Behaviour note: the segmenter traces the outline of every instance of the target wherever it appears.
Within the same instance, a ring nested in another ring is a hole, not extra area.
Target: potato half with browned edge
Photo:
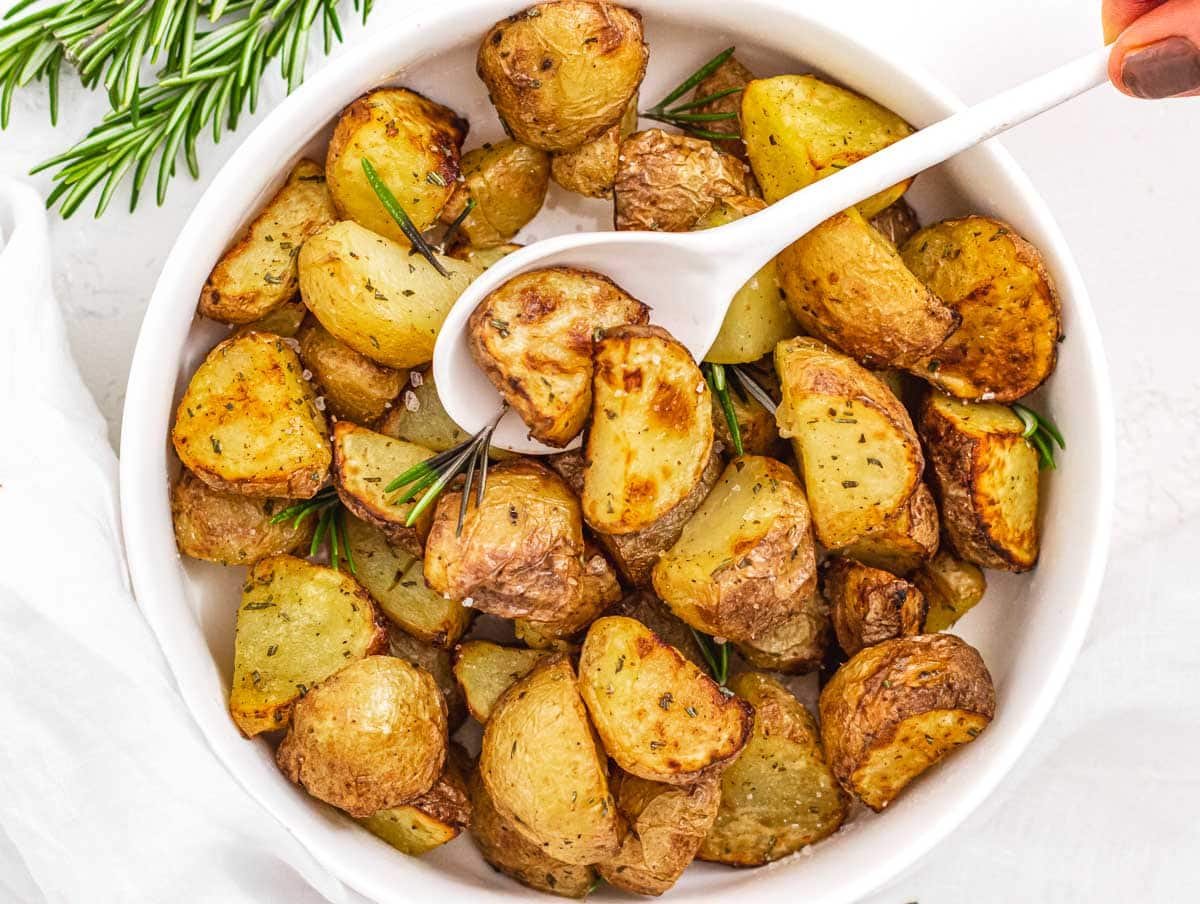
[[[337,217],[321,166],[311,160],[301,160],[292,170],[284,184],[213,268],[201,292],[198,308],[202,315],[225,323],[246,324],[264,317],[290,300],[298,290],[297,256],[304,241],[321,228],[336,221]]]
[[[597,138],[569,151],[556,152],[551,157],[551,176],[556,183],[566,190],[592,198],[606,198],[611,196],[619,163],[620,145],[626,137],[636,131],[638,118],[638,97],[636,93],[631,98],[620,121],[609,128]]]
[[[961,318],[908,270],[898,251],[852,207],[820,224],[782,251],[776,259],[777,274],[788,307],[804,331],[829,343],[869,367],[910,366],[939,347],[958,326]]]
[[[699,852],[698,858],[738,866],[756,866],[780,859],[833,834],[847,817],[848,803],[827,763],[815,718],[782,684],[763,673],[747,672],[733,677],[729,688],[754,707],[754,730],[741,755],[721,776],[719,809],[714,823]]]
[[[411,634],[394,623],[387,626],[389,653],[424,669],[433,677],[446,701],[448,726],[451,734],[461,726],[468,714],[464,697],[453,672],[453,660],[450,650],[434,645]]]
[[[406,372],[381,365],[334,338],[315,318],[309,317],[295,336],[301,345],[298,353],[325,401],[327,411],[335,416],[366,425],[374,422],[384,414],[388,406],[399,394],[407,377]]]
[[[753,171],[767,201],[773,203],[911,134],[913,130],[904,120],[875,102],[811,75],[785,75],[751,81],[742,91],[741,133]],[[864,217],[871,218],[900,198],[911,183],[911,178],[856,205]]]
[[[451,750],[441,775],[428,791],[404,805],[379,811],[373,815],[359,820],[359,824],[401,852],[411,856],[420,856],[454,839],[469,824],[471,817],[471,805],[464,778]]]
[[[964,399],[1012,402],[1032,392],[1053,372],[1057,361],[1057,346],[1063,335],[1060,299],[1039,251],[1006,224],[984,217],[973,216],[932,225],[912,236],[901,249],[906,266],[960,316],[963,324],[945,342],[909,370],[945,391]]]
[[[543,651],[502,646],[487,640],[470,640],[459,645],[455,651],[453,671],[472,717],[482,724],[487,722],[498,701],[507,689],[526,675],[549,654]]]
[[[921,228],[918,214],[906,200],[900,199],[870,219],[870,224],[894,246],[899,248]]]
[[[949,634],[929,634],[890,640],[863,649],[838,670],[821,692],[819,705],[821,734],[830,766],[841,785],[875,811],[881,811],[918,775],[958,747],[973,740],[990,723],[995,711],[995,694],[991,677],[978,651],[959,638]]]
[[[910,580],[922,591],[928,601],[928,612],[925,619],[924,633],[934,633],[949,629],[968,611],[982,600],[986,591],[986,579],[984,574],[977,566],[959,559],[948,551],[942,549],[930,561],[925,563],[910,576]]]
[[[846,546],[882,524],[909,501],[925,468],[921,447],[907,411],[882,381],[848,357],[809,337],[799,337],[779,344],[774,355],[783,398],[776,415],[782,437],[793,438],[818,539],[829,549]]]
[[[576,685],[575,673],[566,657],[556,654],[546,658],[501,697],[485,726],[479,763],[482,780],[498,812],[511,822],[515,829],[553,858],[575,864],[592,864],[612,855],[620,848],[621,820],[608,786],[606,758],[597,744]]]
[[[568,151],[596,138],[618,122],[642,80],[649,57],[639,14],[605,0],[557,0],[538,4],[494,24],[484,36],[478,52],[476,68],[507,131],[520,142],[548,151]]]
[[[650,129],[632,134],[621,143],[617,173],[614,181],[615,229],[675,232],[690,230],[718,199],[746,195],[748,187],[744,165],[738,158],[720,151],[710,141],[681,134],[668,133],[660,129]]]
[[[342,219],[352,220],[364,227],[406,245],[410,243],[382,203],[365,175],[363,160],[368,160],[399,202],[415,227],[422,232],[434,224],[453,192],[460,173],[460,150],[468,125],[451,110],[406,88],[382,87],[362,95],[342,111],[329,144],[326,162],[326,174],[333,200]]]
[[[888,572],[842,557],[831,557],[822,564],[821,588],[831,607],[834,628],[840,646],[848,656],[852,656],[864,647],[897,637],[922,634],[927,608],[926,600],[918,588]]]
[[[852,543],[837,550],[839,554],[901,576],[908,574],[933,556],[938,550],[940,534],[940,521],[935,500],[926,483],[920,483],[907,504],[877,527],[865,533]]]
[[[503,245],[538,214],[543,204],[549,182],[550,166],[547,152],[510,140],[506,140],[474,149],[462,156],[462,178],[440,215],[441,221],[448,225],[458,222],[457,232],[469,245],[483,247]],[[468,214],[465,209],[472,199],[475,203]]]
[[[1039,457],[1030,443],[1023,437],[1024,423],[1009,407],[991,403],[965,403],[935,392],[930,394],[922,406],[918,424],[932,467],[934,488],[940,499],[943,525],[953,550],[961,557],[983,567],[1018,572],[1034,568],[1039,554]]]
[[[286,726],[294,703],[314,686],[353,661],[384,650],[387,641],[384,629],[378,623],[371,599],[354,580],[340,572],[283,554],[265,559],[250,569],[238,609],[234,648],[234,669],[230,699],[230,713],[241,732],[248,736]]]
[[[491,293],[475,309],[468,322],[468,341],[473,359],[529,427],[531,436],[549,445],[564,447],[581,431],[591,410],[592,359],[596,336],[609,328],[627,324],[646,324],[650,310],[602,274],[568,267],[552,267],[519,274]]]
[[[373,361],[394,368],[408,368],[431,362],[437,333],[451,307],[468,284],[483,272],[480,266],[439,254],[437,258],[450,277],[444,277],[420,255],[410,254],[410,249],[351,221],[341,221],[321,231],[304,243],[299,260],[301,293],[306,304],[321,323],[334,337]]]
[[[726,695],[702,670],[640,622],[627,617],[604,617],[591,624],[578,663],[580,692],[607,753],[625,771],[649,780],[675,784],[688,784],[719,772],[742,750],[751,729],[751,708],[736,697]]]
[[[712,407],[708,385],[687,349],[659,326],[627,326],[611,329],[599,343],[595,355],[592,420],[586,443],[582,506],[585,519],[594,530],[610,534],[627,534],[648,528],[689,497],[707,467],[713,446]]]
[[[171,438],[181,463],[212,488],[253,495],[309,499],[325,482],[331,459],[325,421],[317,406],[312,386],[302,377],[303,367],[295,352],[278,335],[247,333],[229,338],[215,347],[195,371],[178,406]]]
[[[515,619],[513,625],[515,636],[529,646],[541,649],[555,648],[578,633],[610,606],[622,598],[622,589],[612,565],[598,547],[589,541],[585,541],[581,582],[581,598],[579,606],[573,611],[563,617],[537,621],[525,618]]]
[[[702,669],[706,667],[704,655],[697,642],[695,633],[671,611],[669,607],[649,591],[636,591],[627,595],[607,612],[608,615],[632,618],[644,624],[662,640],[675,648],[686,658]]]
[[[771,458],[744,456],[733,460],[695,514],[688,520],[678,541],[662,556],[653,571],[654,589],[680,619],[703,633],[740,642],[751,642],[777,628],[799,612],[801,603],[816,587],[816,560],[810,512],[800,483],[789,467]]]
[[[750,643],[736,644],[737,652],[753,667],[788,674],[805,674],[819,669],[831,644],[832,632],[829,608],[823,596],[815,590],[799,601],[800,610],[782,624]]]
[[[692,97],[693,102],[720,94],[724,95],[690,110],[695,114],[705,115],[734,113],[735,119],[707,121],[702,125],[705,130],[731,135],[729,139],[712,141],[722,150],[744,159],[746,155],[745,146],[740,138],[741,132],[740,119],[742,102],[740,93],[754,78],[754,74],[734,56],[730,56],[696,85]]]

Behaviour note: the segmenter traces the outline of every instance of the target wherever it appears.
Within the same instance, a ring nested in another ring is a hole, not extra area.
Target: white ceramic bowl
[[[382,83],[405,84],[455,108],[471,120],[470,146],[501,136],[499,124],[474,71],[475,46],[486,25],[527,5],[517,0],[471,0],[451,6],[435,4],[372,37],[313,78],[260,125],[218,174],[187,222],[162,272],[143,325],[129,383],[122,437],[121,484],[125,539],[136,595],[173,669],[184,698],[213,748],[239,782],[341,879],[378,901],[520,899],[534,894],[490,870],[463,839],[418,860],[406,858],[284,780],[266,743],[241,739],[225,710],[240,571],[180,560],[174,545],[167,492],[173,465],[167,440],[174,404],[194,367],[223,331],[193,318],[198,293],[214,261],[302,152],[320,153],[337,112],[359,94]],[[1082,641],[1097,595],[1106,557],[1114,482],[1113,416],[1101,346],[1082,280],[1048,209],[1008,155],[994,142],[922,176],[909,196],[925,220],[976,212],[1001,216],[1041,248],[1062,295],[1066,330],[1058,371],[1038,401],[1060,424],[1070,444],[1058,470],[1044,480],[1044,538],[1041,565],[1030,576],[991,575],[987,601],[960,622],[962,635],[981,650],[996,682],[997,717],[982,737],[914,784],[882,817],[863,813],[832,839],[767,869],[737,871],[696,863],[670,895],[680,900],[728,902],[731,894],[753,894],[758,901],[849,902],[876,888],[930,849],[968,814],[1004,776],[1049,710]],[[852,36],[832,32],[782,0],[640,0],[652,55],[643,97],[653,100],[714,52],[730,43],[760,75],[814,68],[887,105],[919,126],[960,108],[957,99],[926,74],[857,45]],[[553,189],[545,210],[521,237],[526,241],[572,229],[599,227],[609,219],[610,207]]]

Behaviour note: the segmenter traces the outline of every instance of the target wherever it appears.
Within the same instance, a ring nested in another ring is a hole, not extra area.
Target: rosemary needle
[[[435,252],[409,217],[394,195],[379,175],[369,159],[365,157],[362,160],[362,167],[369,183],[382,205],[409,240],[414,250],[421,254],[444,278],[451,276],[437,259]]]
[[[718,400],[725,417],[736,456],[744,456],[744,448],[740,427],[727,382],[725,367],[721,364],[705,363],[704,367],[709,385],[714,395]]]

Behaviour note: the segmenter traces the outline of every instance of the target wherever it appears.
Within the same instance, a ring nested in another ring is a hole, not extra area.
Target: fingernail
[[[1130,52],[1125,57],[1122,64],[1122,81],[1130,93],[1138,97],[1154,99],[1171,97],[1200,89],[1200,50],[1187,37],[1173,36]]]

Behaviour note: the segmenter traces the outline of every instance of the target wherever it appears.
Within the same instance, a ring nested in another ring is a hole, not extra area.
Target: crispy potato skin
[[[752,642],[778,628],[801,611],[802,601],[811,595],[816,585],[815,547],[809,508],[796,475],[785,464],[765,457],[744,456],[731,462],[712,491],[686,525],[678,541],[660,559],[653,571],[654,589],[680,619],[701,632],[739,642]]]
[[[482,247],[502,246],[540,212],[548,188],[550,173],[550,159],[545,151],[509,140],[476,148],[462,157],[462,178],[440,215],[441,222],[451,225],[465,210],[470,198],[475,200],[475,206],[458,225],[459,233],[471,246]]]
[[[201,292],[198,308],[201,315],[226,323],[248,324],[266,316],[290,300],[298,290],[297,256],[304,240],[337,218],[321,166],[311,160],[301,160],[293,169],[284,184],[213,268]]]
[[[901,252],[906,266],[962,318],[962,325],[946,342],[910,368],[913,373],[961,399],[1015,401],[1035,390],[1054,370],[1057,360],[1057,346],[1062,334],[1061,307],[1057,291],[1037,249],[1004,223],[981,216],[946,221],[922,230],[905,242]]]
[[[900,199],[871,218],[870,224],[894,246],[898,248],[907,242],[921,227],[918,214],[906,200]]]
[[[548,649],[557,648],[575,636],[603,612],[622,598],[623,592],[616,574],[611,564],[599,548],[586,540],[581,583],[582,599],[578,608],[565,617],[549,621],[537,621],[521,618],[515,619],[513,625],[516,638],[533,648]]]
[[[911,780],[955,748],[974,739],[995,714],[995,695],[990,674],[978,652],[955,635],[935,634],[892,639],[863,649],[839,669],[822,691],[819,706],[822,737],[832,770],[844,788],[876,811],[882,810]]]
[[[597,138],[572,150],[554,153],[551,157],[551,176],[556,183],[566,190],[589,197],[600,198],[611,197],[619,162],[620,146],[623,140],[636,130],[638,118],[638,97],[636,92],[630,100],[620,121],[609,128]]]
[[[906,575],[934,556],[940,545],[940,520],[933,495],[925,483],[920,483],[908,503],[877,527],[865,533],[854,542],[836,551],[839,554],[901,576]]]
[[[507,131],[520,142],[548,151],[569,151],[601,136],[608,128],[618,122],[642,80],[649,57],[638,13],[603,0],[557,0],[538,4],[497,23],[484,35],[477,57],[477,73],[483,81]]]
[[[467,718],[467,710],[464,697],[453,673],[453,660],[451,651],[441,646],[437,646],[410,633],[392,622],[387,629],[389,654],[424,669],[433,678],[446,701],[448,728],[452,734]]]
[[[740,752],[750,734],[751,708],[736,697],[727,697],[715,683],[695,665],[640,622],[625,617],[604,617],[591,624],[578,663],[580,692],[607,753],[625,771],[649,780],[673,784],[688,784],[720,772]]]
[[[327,410],[337,417],[368,425],[379,419],[385,413],[387,404],[397,397],[407,378],[407,373],[378,364],[333,337],[315,318],[309,317],[296,336],[300,344],[300,357],[326,400]]]
[[[576,688],[576,676],[567,658],[552,654],[503,694],[485,725],[479,764],[483,783],[498,812],[524,837],[540,846],[547,855],[571,864],[591,864],[612,856],[619,849],[623,826],[607,783],[606,761],[594,738],[584,705]]]
[[[419,856],[454,839],[471,821],[471,805],[464,777],[454,761],[455,757],[450,755],[441,774],[429,791],[400,807],[382,810],[367,818],[358,820],[359,824],[408,856]]]
[[[925,619],[924,633],[934,633],[949,629],[968,611],[981,601],[986,591],[986,579],[984,574],[977,566],[959,559],[946,550],[941,550],[929,562],[925,563],[911,575],[910,580],[922,591],[928,602],[928,612]]]
[[[450,257],[478,266],[482,271],[487,269],[509,254],[524,246],[516,243],[505,243],[500,245],[485,247],[457,244],[448,252]]]
[[[592,359],[597,333],[620,325],[648,323],[649,309],[604,276],[593,271],[567,267],[554,267],[522,273],[502,285],[482,301],[468,320],[468,340],[473,359],[529,427],[532,437],[555,447],[565,446],[582,430],[591,408]]]
[[[940,499],[944,527],[952,548],[965,560],[984,567],[1017,572],[1030,570],[1036,565],[1040,544],[1037,520],[1039,501],[1039,467],[1037,454],[1023,436],[1023,423],[1008,407],[990,403],[968,404],[932,392],[922,406],[918,424],[932,467],[934,488]]]
[[[328,185],[340,218],[357,222],[364,227],[407,246],[409,241],[383,206],[367,179],[361,162],[368,158],[383,181],[400,201],[414,226],[422,231],[434,224],[453,192],[460,173],[460,150],[468,125],[451,110],[405,88],[379,88],[361,96],[342,111],[329,144],[326,161]]]
[[[679,232],[692,229],[700,218],[720,198],[747,195],[748,189],[744,165],[735,157],[720,151],[709,141],[655,129],[634,133],[621,143],[617,171],[614,182],[615,226],[617,230],[633,230]]]
[[[249,565],[269,556],[293,552],[308,545],[314,528],[311,518],[297,526],[290,521],[272,525],[271,518],[289,504],[286,500],[257,498],[213,489],[185,469],[172,487],[171,506],[177,547],[181,553],[190,557],[226,565]]]
[[[741,755],[720,778],[720,805],[714,822],[699,851],[698,858],[738,866],[757,866],[779,859],[833,834],[845,820],[849,802],[827,765],[816,721],[795,697],[776,680],[762,673],[744,672],[731,679],[730,688],[754,708],[754,731]]]
[[[832,634],[829,607],[822,595],[814,591],[804,598],[799,612],[789,617],[786,622],[750,643],[736,644],[737,652],[753,667],[788,674],[805,674],[819,669],[830,645]]]
[[[486,723],[499,700],[510,687],[525,676],[549,654],[542,651],[503,646],[484,640],[470,640],[459,645],[455,650],[453,671],[471,716],[482,724]]]
[[[740,119],[742,103],[740,91],[697,107],[691,112],[703,114],[736,113],[738,118],[704,123],[705,130],[730,134],[730,139],[713,142],[725,152],[746,160],[746,149],[740,137],[741,131]],[[753,73],[735,57],[731,56],[709,75],[697,84],[692,97],[693,102],[733,88],[744,89],[754,78]]]
[[[171,437],[177,455],[185,467],[214,489],[262,497],[310,498],[325,482],[331,459],[325,421],[317,407],[311,385],[302,378],[303,366],[295,353],[278,335],[247,333],[223,341],[212,350],[193,375],[179,405]]]
[[[649,591],[636,591],[627,595],[608,611],[607,615],[628,617],[640,622],[652,631],[662,640],[676,649],[687,659],[703,670],[706,666],[704,657],[691,629],[672,612],[669,607]]]
[[[928,604],[919,589],[910,583],[887,572],[841,557],[831,557],[823,563],[821,572],[822,590],[831,607],[834,629],[840,646],[848,656],[852,656],[864,647],[897,637],[922,634]]]

